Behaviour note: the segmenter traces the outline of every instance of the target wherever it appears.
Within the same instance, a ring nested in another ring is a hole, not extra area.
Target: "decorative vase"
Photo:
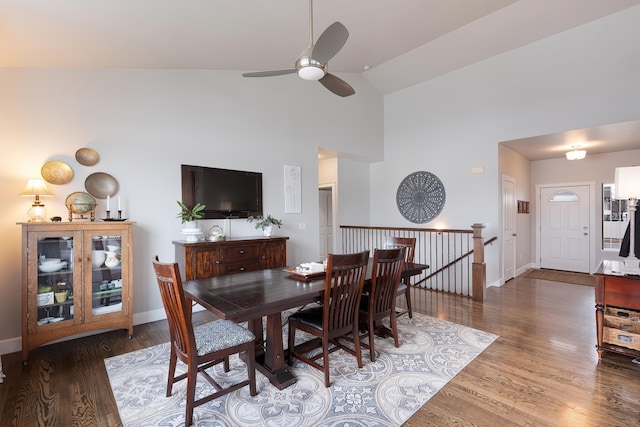
[[[189,231],[198,229],[197,222],[195,221],[186,221],[188,222],[184,222],[182,226],[182,230],[185,230]]]
[[[106,251],[106,259],[104,263],[107,267],[111,268],[116,267],[121,264],[120,263],[120,253]]]
[[[270,225],[265,227],[264,226],[263,233],[265,237],[270,237],[272,234],[272,228],[274,228]]]

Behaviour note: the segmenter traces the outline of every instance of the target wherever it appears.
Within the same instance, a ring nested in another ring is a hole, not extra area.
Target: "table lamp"
[[[628,199],[629,203],[628,207],[629,211],[629,243],[630,243],[628,256],[625,258],[622,273],[634,275],[640,275],[640,260],[636,257],[635,250],[636,206],[637,200],[640,195],[640,166],[633,166],[631,167],[619,167],[615,169],[615,193],[617,199]]]
[[[35,196],[34,202],[28,212],[29,218],[30,216],[29,222],[46,222],[46,213],[45,206],[40,201],[40,196],[51,196],[53,195],[46,186],[44,180],[40,179],[30,179],[24,191],[19,194],[22,196]]]

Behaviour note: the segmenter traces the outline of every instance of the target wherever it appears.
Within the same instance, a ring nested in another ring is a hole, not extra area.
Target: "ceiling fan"
[[[297,73],[302,79],[309,80],[317,80],[326,88],[335,94],[344,97],[355,94],[355,90],[346,82],[334,75],[327,72],[327,64],[329,60],[337,54],[346,42],[349,34],[345,26],[337,21],[330,25],[319,37],[314,46],[313,39],[313,0],[309,0],[310,17],[309,20],[309,46],[305,48],[298,58],[295,63],[295,68],[278,70],[243,73],[243,77],[266,77],[283,75]]]

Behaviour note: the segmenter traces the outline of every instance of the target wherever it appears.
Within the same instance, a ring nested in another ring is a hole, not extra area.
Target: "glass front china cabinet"
[[[132,249],[133,222],[72,222],[66,223],[22,223],[22,258],[23,266],[22,295],[22,357],[25,364],[30,350],[45,344],[74,334],[103,329],[127,329],[129,336],[133,334]]]

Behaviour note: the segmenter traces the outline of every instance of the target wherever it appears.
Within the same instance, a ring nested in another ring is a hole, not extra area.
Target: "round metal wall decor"
[[[109,196],[112,196],[117,193],[119,186],[117,180],[112,175],[102,172],[97,172],[88,176],[85,181],[85,190],[98,199],[105,199]]]
[[[48,182],[52,184],[60,185],[68,183],[72,179],[73,175],[73,171],[69,165],[61,161],[49,161],[42,166],[41,170],[41,174],[44,179]]]
[[[98,163],[99,159],[99,155],[96,151],[90,148],[81,148],[76,151],[75,156],[76,160],[81,164],[85,166],[92,166]]]
[[[425,223],[430,221],[440,214],[444,206],[446,198],[445,188],[439,178],[431,173],[423,171],[419,171],[411,174],[404,178],[400,184],[397,191],[396,198],[397,207],[404,218],[414,223]]]

